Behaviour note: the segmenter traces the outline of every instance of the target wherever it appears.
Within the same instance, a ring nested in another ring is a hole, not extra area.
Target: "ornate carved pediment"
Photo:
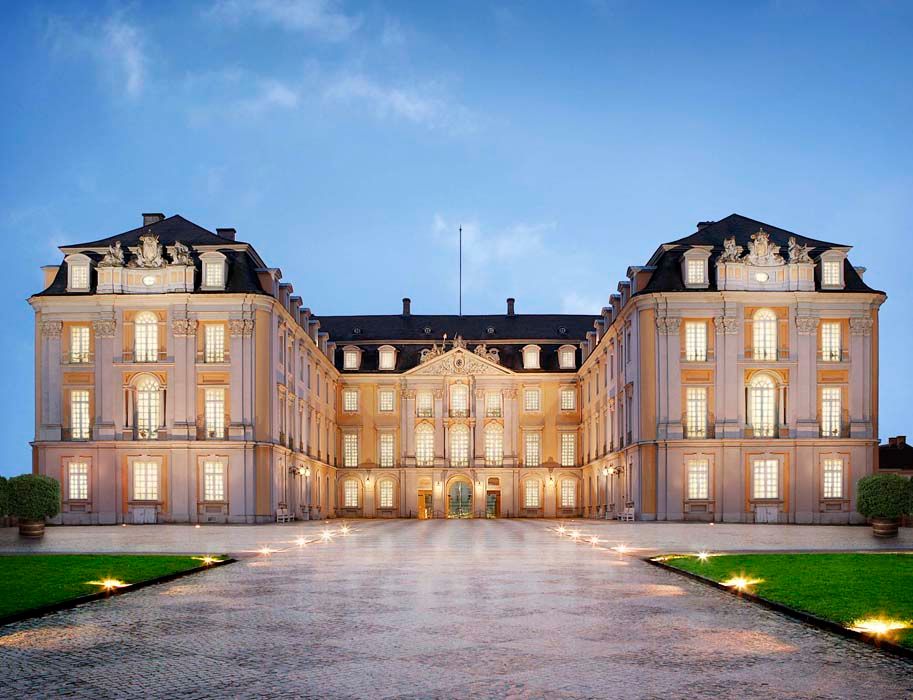
[[[164,265],[163,248],[157,235],[149,232],[140,236],[140,245],[130,249],[135,258],[130,261],[128,267],[145,268],[159,268]]]
[[[171,258],[175,265],[182,265],[186,266],[193,265],[193,262],[190,256],[190,248],[186,245],[178,241],[176,241],[174,245],[169,247],[168,251]]]
[[[104,255],[103,259],[98,264],[99,267],[124,267],[124,253],[120,241],[116,241],[113,245],[109,246],[108,250]]]
[[[427,359],[417,367],[409,371],[410,374],[423,375],[435,375],[439,376],[450,375],[500,375],[510,374],[509,370],[499,366],[489,359],[459,347],[445,353]]]
[[[788,248],[789,264],[795,264],[797,263],[812,264],[813,262],[809,254],[811,247],[807,245],[800,245],[794,236],[791,236],[788,240]]]
[[[779,253],[780,247],[770,242],[769,234],[762,229],[751,236],[751,240],[748,245],[749,252],[745,259],[748,264],[756,266],[773,266],[784,265],[785,262]]]
[[[741,262],[741,258],[743,250],[742,246],[736,244],[736,240],[734,236],[724,240],[723,244],[724,250],[717,262]]]

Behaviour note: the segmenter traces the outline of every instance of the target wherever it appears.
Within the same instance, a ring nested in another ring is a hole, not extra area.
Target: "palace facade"
[[[269,522],[286,513],[298,518],[355,517],[620,517],[641,520],[699,520],[737,522],[855,522],[855,483],[877,467],[878,312],[886,294],[869,287],[847,257],[850,247],[816,240],[734,214],[660,246],[644,266],[631,266],[604,308],[592,315],[518,314],[511,298],[501,315],[413,315],[409,298],[395,315],[317,316],[234,229],[207,230],[179,216],[143,214],[142,226],[108,238],[62,247],[63,263],[44,268],[45,290],[29,298],[36,316],[34,471],[61,480],[63,523]]]

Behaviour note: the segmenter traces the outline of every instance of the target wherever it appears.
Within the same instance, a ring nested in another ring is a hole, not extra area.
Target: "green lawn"
[[[25,555],[0,556],[0,617],[98,592],[102,587],[87,582],[111,577],[127,583],[136,583],[161,576],[199,567],[202,562],[189,556],[132,555]]]
[[[748,554],[712,556],[703,562],[694,556],[678,556],[667,559],[666,564],[720,581],[739,576],[762,580],[747,589],[759,596],[848,626],[855,620],[870,618],[884,618],[903,621],[913,625],[913,554],[869,553],[813,553],[809,554]],[[890,639],[913,649],[913,628],[894,632]]]

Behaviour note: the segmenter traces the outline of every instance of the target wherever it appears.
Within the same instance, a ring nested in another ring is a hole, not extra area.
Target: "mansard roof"
[[[224,238],[190,221],[179,215],[172,215],[159,221],[104,238],[98,240],[60,247],[65,252],[77,252],[81,249],[100,248],[106,248],[119,240],[124,248],[138,245],[140,236],[148,232],[156,234],[163,245],[172,245],[177,241],[192,246],[217,246],[236,245],[236,241]]]

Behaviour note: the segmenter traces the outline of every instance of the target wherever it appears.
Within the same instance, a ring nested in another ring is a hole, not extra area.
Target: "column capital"
[[[62,332],[62,321],[42,321],[40,328],[42,336],[51,339],[60,339]]]

